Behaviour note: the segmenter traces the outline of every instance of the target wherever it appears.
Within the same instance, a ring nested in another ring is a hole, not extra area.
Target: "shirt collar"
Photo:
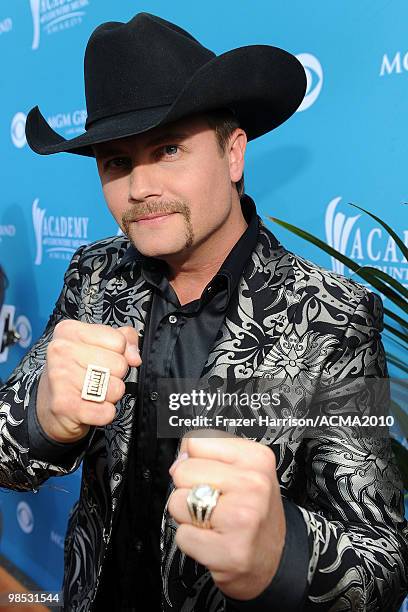
[[[225,307],[228,303],[230,298],[238,283],[245,265],[256,245],[258,237],[260,219],[257,214],[255,203],[251,197],[245,194],[241,198],[241,205],[243,214],[248,225],[246,229],[226,258],[217,273],[204,289],[203,293],[210,296],[227,284],[227,299]],[[162,259],[145,256],[138,251],[134,245],[130,245],[121,259],[114,267],[109,274],[109,278],[115,277],[118,271],[129,263],[140,265],[142,274],[146,281],[159,288],[166,270],[167,264]]]
[[[245,193],[241,200],[242,211],[245,219],[248,225],[245,231],[236,243],[224,261],[214,278],[225,277],[228,283],[228,298],[229,300],[236,287],[242,274],[243,269],[252,252],[255,248],[258,238],[259,226],[259,222],[254,201]]]

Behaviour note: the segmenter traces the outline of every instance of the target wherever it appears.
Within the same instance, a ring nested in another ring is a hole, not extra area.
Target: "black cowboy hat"
[[[50,127],[36,106],[29,112],[26,124],[26,135],[29,146],[36,152],[43,155],[64,152],[93,156],[91,145],[137,134],[195,113],[221,108],[229,108],[234,112],[250,140],[255,138],[279,126],[295,112],[304,97],[306,86],[306,75],[301,63],[291,54],[281,49],[266,45],[243,46],[217,56],[180,27],[149,13],[139,13],[127,23],[107,22],[96,28],[89,39],[85,53],[84,70],[87,110],[86,132],[70,140],[65,139]]]

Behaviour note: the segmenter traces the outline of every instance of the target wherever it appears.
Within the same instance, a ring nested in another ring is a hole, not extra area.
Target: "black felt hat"
[[[240,47],[217,56],[198,42],[191,34],[176,25],[148,13],[139,13],[127,23],[107,22],[96,28],[89,39],[85,53],[84,70],[87,111],[86,132],[68,141],[51,128],[37,106],[29,112],[26,124],[26,135],[29,146],[38,153],[43,155],[64,152],[93,156],[91,145],[137,134],[195,113],[221,108],[229,108],[234,111],[249,140],[253,139],[279,126],[295,112],[304,97],[306,86],[306,75],[301,63],[291,54],[274,46],[258,45]]]

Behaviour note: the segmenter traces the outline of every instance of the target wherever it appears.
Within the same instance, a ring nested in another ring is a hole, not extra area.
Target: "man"
[[[1,485],[21,490],[35,490],[48,477],[70,473],[84,461],[80,499],[69,521],[65,549],[64,608],[68,610],[135,609],[191,611],[252,610],[396,610],[406,593],[408,549],[399,474],[387,438],[354,438],[328,431],[323,437],[278,437],[268,428],[260,438],[185,437],[182,441],[156,437],[160,379],[283,379],[288,408],[301,406],[304,415],[319,398],[316,387],[321,381],[334,385],[345,376],[384,377],[386,369],[380,336],[382,311],[379,298],[354,282],[323,270],[285,250],[257,217],[254,202],[242,191],[246,142],[276,127],[295,112],[305,92],[305,73],[296,59],[282,50],[265,46],[244,47],[216,57],[182,28],[143,12],[126,24],[104,23],[91,36],[84,59],[88,116],[86,133],[68,142],[51,130],[36,107],[29,114],[26,128],[29,145],[40,154],[67,152],[95,156],[107,205],[125,233],[78,249],[66,273],[63,289],[44,334],[1,390],[2,446]]]

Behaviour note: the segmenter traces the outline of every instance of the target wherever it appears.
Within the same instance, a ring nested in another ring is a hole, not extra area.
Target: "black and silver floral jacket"
[[[82,611],[92,610],[115,511],[122,489],[136,403],[131,384],[118,404],[118,415],[110,426],[95,428],[86,450],[71,464],[55,464],[30,458],[27,424],[27,410],[45,361],[47,345],[57,322],[64,318],[114,326],[133,325],[142,336],[152,292],[131,261],[109,277],[130,244],[124,236],[105,239],[78,249],[66,273],[64,286],[44,333],[0,391],[0,486],[23,491],[36,490],[47,478],[71,473],[83,462],[80,498],[69,520],[65,546],[64,609]],[[406,591],[408,580],[408,530],[404,515],[401,480],[388,438],[352,438],[329,435],[311,438],[278,439],[267,430],[260,442],[271,446],[277,458],[277,473],[283,496],[297,503],[307,527],[309,544],[308,591],[305,610],[397,611]],[[310,406],[318,381],[334,382],[349,375],[385,376],[386,366],[380,335],[382,327],[382,306],[379,298],[357,283],[323,269],[285,250],[260,220],[259,240],[230,303],[222,326],[204,368],[203,377],[277,377],[285,379],[292,389],[300,389],[306,407]],[[226,610],[225,599],[213,583],[206,568],[196,565],[196,588],[184,593],[181,581],[176,589],[168,579],[172,570],[183,571],[185,564],[196,563],[177,550],[174,540],[176,526],[165,510],[162,523],[161,544],[162,548],[163,610],[210,612]],[[125,382],[137,383],[138,370],[131,367]]]

